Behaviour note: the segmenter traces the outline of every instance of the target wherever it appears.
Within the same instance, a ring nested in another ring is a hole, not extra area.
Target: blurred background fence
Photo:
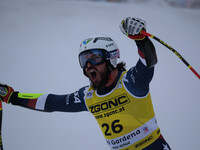
[[[115,2],[137,2],[135,1],[141,2],[145,1],[154,2],[163,2],[169,5],[179,7],[195,8],[200,8],[200,0],[76,0],[79,1],[100,1]]]

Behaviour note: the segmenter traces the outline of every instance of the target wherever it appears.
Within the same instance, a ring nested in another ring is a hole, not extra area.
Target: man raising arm
[[[51,112],[55,111],[70,112],[88,111],[93,114],[99,125],[110,149],[115,150],[165,150],[170,149],[169,146],[160,133],[160,129],[158,126],[153,107],[149,90],[149,84],[152,79],[154,71],[154,67],[157,62],[157,58],[154,46],[150,39],[139,32],[142,30],[146,30],[146,22],[140,19],[128,17],[121,22],[120,27],[121,31],[131,39],[135,41],[138,48],[139,59],[135,66],[126,71],[124,62],[117,63],[117,59],[119,58],[119,50],[115,42],[110,37],[104,36],[95,36],[85,39],[81,44],[79,50],[79,59],[80,65],[83,70],[83,74],[90,80],[90,85],[84,87],[73,93],[64,95],[44,94],[25,94],[14,91],[12,87],[1,85],[1,99],[5,102],[33,109]]]

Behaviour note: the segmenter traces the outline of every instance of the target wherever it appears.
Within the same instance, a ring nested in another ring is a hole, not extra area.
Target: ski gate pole
[[[161,40],[157,37],[149,33],[147,33],[147,32],[142,30],[141,33],[152,38],[160,43],[169,49],[175,54],[180,58],[178,59],[181,59],[184,64],[199,78],[200,80],[200,76],[195,70],[182,56],[173,48],[167,44],[163,41]]]

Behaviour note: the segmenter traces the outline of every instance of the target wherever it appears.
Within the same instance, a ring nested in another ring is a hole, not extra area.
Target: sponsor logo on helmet
[[[88,38],[90,39],[86,39],[85,41],[83,41],[84,46],[85,45],[91,41],[92,39],[93,38]]]
[[[95,43],[99,40],[109,41],[113,41],[111,38],[107,37],[96,37],[93,42],[94,43]]]
[[[114,46],[114,43],[109,43],[111,44],[107,44],[106,47],[109,47]]]

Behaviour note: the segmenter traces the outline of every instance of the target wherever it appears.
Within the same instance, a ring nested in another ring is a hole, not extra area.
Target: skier
[[[135,66],[126,71],[124,62],[117,63],[117,59],[119,58],[119,50],[115,42],[110,37],[104,36],[95,36],[88,38],[81,43],[79,50],[79,61],[84,74],[90,81],[90,86],[86,86],[73,93],[64,95],[46,94],[27,94],[14,91],[12,87],[5,85],[0,85],[0,97],[3,102],[9,103],[37,110],[40,110],[50,112],[56,111],[69,112],[90,111],[97,121],[103,133],[109,147],[113,150],[170,150],[170,147],[161,134],[154,112],[149,89],[149,84],[152,79],[154,72],[154,67],[157,62],[156,52],[153,44],[148,37],[140,33],[141,30],[146,30],[146,22],[138,18],[134,18],[128,17],[121,22],[120,27],[121,31],[132,40],[134,40],[138,48],[139,59]]]

